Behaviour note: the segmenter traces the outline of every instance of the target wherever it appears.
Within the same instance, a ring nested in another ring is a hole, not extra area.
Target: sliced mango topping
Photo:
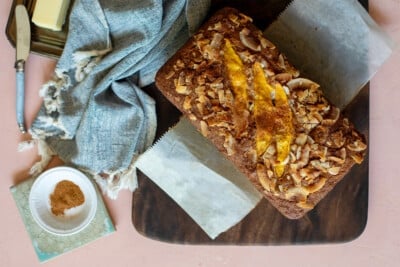
[[[245,73],[245,69],[242,61],[239,56],[235,51],[232,46],[229,40],[226,39],[224,49],[224,58],[226,65],[229,79],[231,83],[235,98],[235,102],[242,108],[247,108],[247,102],[248,98],[247,93],[247,78]]]
[[[258,62],[253,65],[254,84],[253,84],[255,93],[254,110],[255,119],[256,123],[256,147],[257,155],[259,156],[263,154],[272,142],[273,135],[274,133],[273,124],[268,122],[268,117],[272,116],[274,112],[274,108],[271,96],[274,90],[267,82],[262,67]]]
[[[277,124],[276,138],[277,148],[277,158],[278,166],[276,166],[276,173],[278,177],[282,175],[284,170],[284,162],[288,156],[290,152],[290,147],[293,137],[294,131],[292,121],[292,114],[285,91],[280,84],[276,84],[275,89],[275,106],[279,115],[281,115],[274,120]]]
[[[254,106],[254,111],[256,126],[256,149],[258,156],[262,155],[271,144],[276,143],[277,156],[274,165],[274,169],[276,176],[281,177],[285,168],[285,161],[290,152],[290,147],[293,137],[292,115],[286,94],[284,90],[280,84],[273,85],[269,84],[260,63],[256,62],[253,66],[254,84],[255,97]],[[274,92],[275,97],[273,100],[272,96]]]
[[[236,131],[238,135],[247,128],[247,120],[248,96],[247,92],[248,88],[247,79],[245,72],[245,68],[241,59],[232,46],[229,40],[225,38],[224,51],[224,59],[228,76],[231,83],[234,97],[234,120],[237,127]]]
[[[260,63],[256,62],[253,66],[253,71],[254,81],[253,85],[254,89],[254,114],[256,126],[256,151],[258,156],[262,155],[270,145],[276,145],[276,160],[273,165],[276,177],[281,177],[285,169],[285,162],[290,152],[290,146],[293,136],[292,114],[285,91],[280,84],[270,84]],[[224,60],[228,77],[231,84],[234,97],[234,102],[233,117],[236,128],[236,136],[247,129],[248,103],[248,87],[247,78],[244,65],[241,59],[233,47],[229,40],[225,39],[225,43],[223,48],[224,56]]]

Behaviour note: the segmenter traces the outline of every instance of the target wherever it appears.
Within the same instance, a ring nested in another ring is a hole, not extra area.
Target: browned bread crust
[[[305,78],[299,78],[299,73],[273,44],[262,36],[262,32],[253,25],[250,18],[231,8],[224,8],[215,14],[157,73],[156,84],[159,89],[193,124],[207,138],[231,161],[282,214],[291,219],[299,218],[314,207],[346,174],[355,163],[359,163],[363,160],[366,148],[366,140],[338,110],[325,99],[319,85]]]

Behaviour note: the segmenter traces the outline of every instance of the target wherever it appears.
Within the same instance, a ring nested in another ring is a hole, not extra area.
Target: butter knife
[[[25,63],[28,57],[30,49],[31,33],[29,17],[25,6],[21,4],[17,4],[15,8],[16,30],[16,59],[15,63],[16,73],[16,111],[17,123],[19,128],[22,133],[26,132],[24,117],[24,109],[25,87]]]

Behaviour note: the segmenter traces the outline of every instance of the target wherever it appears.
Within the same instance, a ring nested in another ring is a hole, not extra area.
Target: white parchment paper
[[[342,108],[348,104],[389,56],[394,45],[369,16],[357,1],[349,0],[328,1],[324,0],[295,0],[265,32],[267,38],[272,40],[277,46],[301,72],[303,77],[308,77],[321,84],[327,97],[335,104]],[[136,166],[158,185],[188,213],[210,237],[214,238],[237,223],[256,206],[261,196],[241,173],[237,172],[234,166],[221,155],[209,141],[202,137],[188,121],[184,119],[168,132],[149,150],[140,157]],[[269,218],[259,218],[264,220]]]
[[[159,142],[138,159],[137,166],[141,171],[149,177],[179,204],[199,225],[212,239],[237,223],[252,210],[261,198],[261,196],[243,174],[237,171],[231,162],[225,159],[216,148],[197,131],[188,120],[183,118],[178,124],[161,138]]]
[[[320,84],[327,98],[334,104],[342,109],[356,96],[361,89],[372,77],[393,51],[394,44],[390,39],[377,25],[357,0],[337,0],[333,1],[319,0],[294,0],[280,16],[264,32],[265,36],[277,46],[288,58],[291,63],[301,71],[303,77],[309,78]]]

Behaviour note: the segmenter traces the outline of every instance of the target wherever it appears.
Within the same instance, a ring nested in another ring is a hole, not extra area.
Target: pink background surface
[[[367,226],[362,235],[354,241],[342,244],[290,246],[199,246],[168,244],[146,238],[137,233],[131,222],[131,208],[132,194],[127,191],[122,192],[117,200],[104,199],[118,231],[112,234],[43,264],[47,266],[169,266],[340,266],[399,266],[400,258],[400,165],[398,161],[400,126],[400,54],[397,49],[371,81],[370,104],[370,169],[369,210]],[[13,67],[15,56],[15,51],[8,41],[4,33],[12,0],[4,1],[0,2],[0,49],[1,53],[0,68],[0,112],[1,116],[0,161],[0,266],[40,266],[38,260],[10,192],[9,187],[27,178],[29,167],[37,160],[36,149],[24,152],[17,152],[18,143],[27,138],[19,133],[15,121],[15,71]],[[31,54],[26,67],[26,109],[28,126],[40,107],[41,100],[38,94],[41,84],[48,80],[55,66],[55,61],[36,55]],[[370,0],[370,13],[380,26],[398,43],[400,42],[400,0]]]

